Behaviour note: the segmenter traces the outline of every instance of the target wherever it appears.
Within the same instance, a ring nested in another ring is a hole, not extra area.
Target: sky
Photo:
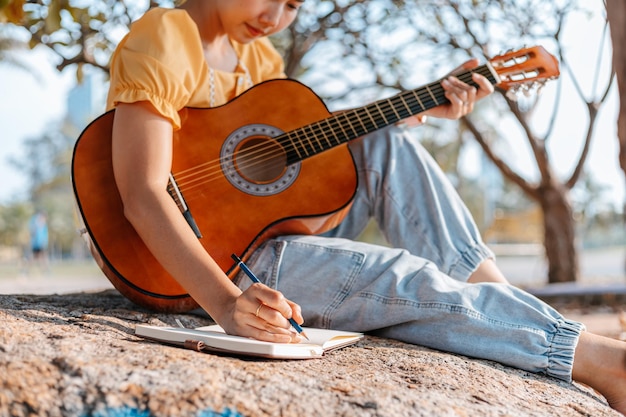
[[[9,158],[19,156],[22,151],[21,144],[24,139],[37,136],[47,129],[53,128],[65,115],[67,94],[74,82],[74,72],[70,69],[61,74],[55,69],[53,56],[41,49],[19,55],[34,68],[32,73],[0,61],[0,175],[2,186],[0,190],[0,204],[7,203],[17,198],[23,197],[26,184],[22,174],[7,162]],[[601,110],[587,166],[596,181],[610,189],[606,196],[619,211],[625,198],[624,175],[617,164],[618,144],[616,133],[616,123],[618,104],[616,91],[612,91],[607,103]],[[586,125],[586,115],[570,87],[559,113],[560,135],[550,142],[550,150],[558,173],[565,174],[571,171],[573,163],[578,157]],[[573,68],[578,68],[577,77],[582,80],[582,87],[586,95],[591,95],[593,74],[596,63],[598,47],[603,21],[598,18],[590,21],[580,16],[580,22],[571,22],[566,44],[569,59]],[[516,144],[509,152],[507,161],[514,157],[511,164],[526,172],[534,168],[527,149]],[[475,167],[476,152],[470,152],[465,155],[466,165]],[[549,95],[552,87],[548,86],[545,93]],[[569,77],[564,72],[561,77]]]
[[[32,52],[20,54],[21,59],[28,65],[32,67],[32,73],[10,64],[0,61],[0,176],[1,180],[0,195],[0,204],[9,202],[14,199],[23,197],[27,184],[22,173],[7,161],[22,154],[22,142],[28,138],[36,137],[49,128],[53,128],[65,115],[67,94],[73,82],[72,73],[59,74],[54,67],[50,54],[41,49]]]

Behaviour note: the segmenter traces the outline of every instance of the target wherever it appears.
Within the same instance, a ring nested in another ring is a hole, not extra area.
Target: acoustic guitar
[[[293,79],[264,81],[223,106],[212,108],[184,108],[180,113],[183,128],[174,133],[173,162],[168,190],[204,247],[231,278],[235,270],[230,255],[235,253],[245,260],[261,243],[275,236],[289,234],[320,234],[338,225],[350,208],[357,185],[356,171],[347,142],[447,102],[439,81],[359,108],[332,115],[319,97],[308,88]],[[133,302],[152,309],[173,312],[189,311],[198,305],[172,276],[162,267],[124,216],[122,201],[115,184],[112,166],[111,142],[114,113],[114,109],[99,117],[82,132],[75,146],[72,163],[72,181],[79,213],[84,226],[82,231],[100,268],[117,289]],[[458,75],[459,80],[475,85],[471,78],[473,71],[482,74],[494,85],[505,90],[519,90],[559,76],[558,61],[541,47],[533,47],[499,55],[481,66]]]

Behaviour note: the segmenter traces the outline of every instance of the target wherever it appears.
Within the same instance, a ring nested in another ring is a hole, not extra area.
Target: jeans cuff
[[[476,244],[460,254],[460,258],[450,269],[448,275],[453,278],[460,281],[467,281],[471,275],[478,267],[482,262],[488,259],[495,259],[495,255],[487,246],[482,243],[476,243]]]
[[[572,383],[572,371],[575,351],[579,338],[581,332],[585,330],[585,326],[581,323],[565,319],[557,321],[557,327],[550,344],[548,348],[548,366],[546,372],[547,375]]]

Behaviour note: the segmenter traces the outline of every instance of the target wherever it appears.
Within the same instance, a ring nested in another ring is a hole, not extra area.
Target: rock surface
[[[192,315],[170,315],[156,314],[136,307],[113,290],[102,292],[59,295],[0,295],[0,416],[203,416],[207,417],[308,416],[618,416],[603,399],[588,388],[509,368],[489,361],[477,360],[369,336],[355,346],[332,352],[322,359],[299,361],[255,360],[201,353],[149,342],[134,336],[134,325],[143,323],[174,326],[178,318],[187,328],[211,324],[208,319]]]

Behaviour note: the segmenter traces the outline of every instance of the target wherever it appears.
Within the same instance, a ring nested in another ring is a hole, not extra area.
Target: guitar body
[[[234,266],[230,256],[233,252],[245,258],[264,241],[275,236],[289,234],[317,234],[329,230],[339,224],[349,209],[357,184],[354,160],[345,144],[287,166],[282,144],[275,142],[272,137],[326,118],[330,115],[324,103],[308,88],[294,80],[272,80],[256,86],[224,106],[208,109],[185,108],[181,111],[182,129],[175,133],[172,170],[182,198],[201,233],[200,242],[226,273]],[[123,295],[142,306],[163,311],[187,311],[196,307],[196,303],[152,255],[132,226],[124,217],[123,205],[114,180],[112,165],[111,142],[114,111],[110,111],[96,120],[82,133],[75,146],[72,164],[72,180],[79,211],[90,239],[92,254],[107,277]],[[258,167],[255,157],[239,157],[243,152],[262,147],[270,149],[269,168],[261,171],[249,168],[251,160]]]

